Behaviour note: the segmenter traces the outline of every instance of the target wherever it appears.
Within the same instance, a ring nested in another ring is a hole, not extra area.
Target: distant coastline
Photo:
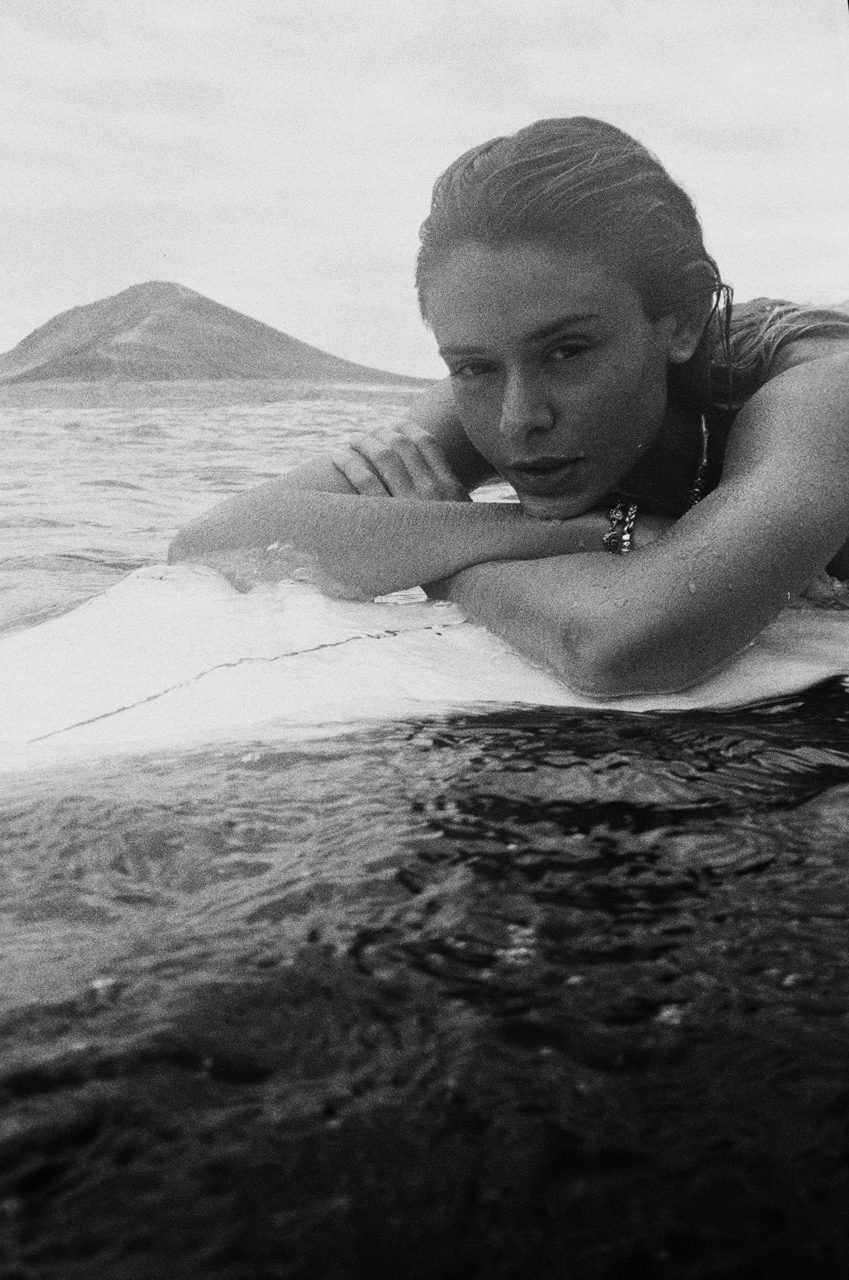
[[[178,284],[156,281],[132,286],[116,295],[60,313],[25,337],[15,348],[0,356],[0,384],[51,381],[82,382],[256,379],[393,384],[424,387],[433,380],[366,367],[333,355]]]

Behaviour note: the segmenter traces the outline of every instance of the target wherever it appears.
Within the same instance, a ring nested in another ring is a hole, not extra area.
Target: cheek
[[[491,462],[498,454],[500,439],[499,427],[501,410],[501,398],[498,386],[491,382],[488,386],[481,384],[471,386],[455,383],[452,388],[455,409],[466,434],[481,454]]]
[[[631,412],[636,431],[644,447],[654,439],[662,426],[667,406],[668,392],[668,372],[665,353],[651,351],[648,356],[643,367],[643,375],[635,388],[632,399]]]
[[[619,361],[608,369],[605,376],[593,389],[591,394],[592,404],[587,402],[588,415],[595,417],[602,434],[619,443],[620,448],[644,448],[659,430],[662,423],[666,405],[667,384],[665,359],[658,360],[654,351],[643,352],[643,359],[636,361]]]

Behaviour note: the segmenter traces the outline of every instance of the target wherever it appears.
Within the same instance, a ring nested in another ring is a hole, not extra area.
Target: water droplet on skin
[[[656,1021],[669,1026],[680,1026],[684,1017],[684,1012],[680,1005],[673,1004],[669,1004],[662,1007],[656,1015]]]
[[[98,1008],[102,1008],[112,1004],[117,1000],[121,990],[121,985],[117,979],[109,976],[94,978],[89,985],[89,995],[92,1003]]]

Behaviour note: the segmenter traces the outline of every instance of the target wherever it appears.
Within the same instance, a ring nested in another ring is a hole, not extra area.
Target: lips
[[[528,493],[540,494],[558,493],[562,487],[570,484],[582,457],[543,456],[525,460],[518,460],[509,464],[507,469],[511,477],[518,482],[517,487]]]

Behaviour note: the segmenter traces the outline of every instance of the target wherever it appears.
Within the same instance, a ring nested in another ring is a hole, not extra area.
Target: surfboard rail
[[[132,752],[173,751],[226,742],[273,741],[379,722],[500,706],[594,707],[629,712],[732,708],[796,693],[831,676],[849,674],[849,613],[831,608],[787,608],[756,640],[701,684],[679,693],[599,700],[579,694],[464,617],[456,605],[400,597],[366,603],[330,599],[304,582],[263,583],[243,593],[212,567],[182,564],[147,566],[68,613],[0,639],[0,770],[22,770],[69,759]]]

